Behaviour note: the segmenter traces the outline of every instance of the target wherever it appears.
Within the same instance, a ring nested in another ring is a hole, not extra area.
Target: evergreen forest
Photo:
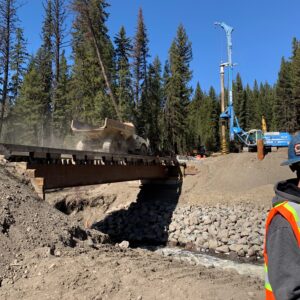
[[[27,40],[18,17],[19,0],[0,0],[0,138],[2,142],[32,145],[64,147],[70,147],[75,143],[70,126],[72,119],[100,127],[106,117],[114,119],[120,118],[135,125],[138,134],[149,139],[153,152],[169,151],[175,153],[187,153],[204,145],[208,151],[220,151],[220,96],[212,86],[207,92],[202,89],[199,82],[194,90],[190,84],[193,74],[190,65],[193,58],[192,44],[183,25],[179,25],[168,52],[168,60],[162,62],[159,57],[151,57],[149,53],[149,44],[148,29],[141,8],[137,14],[135,36],[128,36],[124,25],[114,37],[109,37],[107,25],[109,2],[105,0],[44,0],[44,18],[41,31],[41,44],[36,53],[29,55],[27,48]],[[234,107],[241,126],[244,130],[261,128],[262,115],[266,120],[269,131],[286,131],[293,133],[299,129],[300,121],[300,43],[295,37],[291,42],[291,54],[289,58],[282,58],[276,85],[254,82],[252,86],[244,84],[240,73],[236,75],[234,83]],[[73,17],[72,28],[68,28],[67,17],[71,13]],[[67,57],[65,47],[71,47],[71,57]],[[112,94],[116,102],[110,100]],[[100,55],[102,64],[98,65]],[[107,76],[103,76],[102,67]]]

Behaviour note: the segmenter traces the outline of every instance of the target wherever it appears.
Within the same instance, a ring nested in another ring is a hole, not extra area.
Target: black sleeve
[[[276,215],[271,222],[267,236],[268,271],[269,278],[276,300],[291,300],[300,299],[300,249],[292,229],[288,221],[280,215]]]

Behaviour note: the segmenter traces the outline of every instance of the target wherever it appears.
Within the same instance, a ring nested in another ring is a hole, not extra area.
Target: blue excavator
[[[288,147],[289,143],[291,139],[291,135],[287,132],[266,132],[266,127],[265,122],[263,117],[263,126],[265,130],[257,129],[253,129],[249,131],[245,131],[240,127],[238,119],[235,114],[233,104],[233,71],[234,65],[232,61],[232,33],[234,29],[230,26],[223,22],[215,22],[215,25],[223,28],[226,34],[227,44],[227,49],[228,61],[221,66],[227,67],[228,71],[228,105],[224,112],[221,113],[220,118],[223,120],[228,121],[229,129],[229,135],[230,141],[238,140],[243,146],[249,149],[257,149],[257,140],[262,139],[264,143],[264,147],[268,149],[284,147]]]

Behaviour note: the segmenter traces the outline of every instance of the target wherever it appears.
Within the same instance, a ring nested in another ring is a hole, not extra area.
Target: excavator
[[[103,126],[93,126],[73,120],[71,124],[71,128],[74,134],[78,137],[78,141],[76,147],[77,150],[88,150],[115,153],[126,153],[144,155],[150,154],[150,144],[148,139],[145,139],[137,135],[135,127],[131,122],[123,122],[114,94],[111,88],[102,59],[100,50],[100,46],[96,37],[95,30],[91,21],[90,11],[87,2],[81,2],[81,8],[85,17],[85,22],[89,32],[89,37],[94,45],[101,73],[102,73],[108,92],[118,118],[118,120],[114,120],[107,118],[105,118]]]

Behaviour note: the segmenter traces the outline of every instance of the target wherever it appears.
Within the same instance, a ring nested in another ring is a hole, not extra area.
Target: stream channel
[[[208,268],[218,268],[224,270],[234,270],[238,272],[238,274],[243,275],[254,277],[264,280],[264,269],[262,265],[258,265],[247,263],[242,263],[216,257],[210,255],[178,248],[162,247],[164,248],[157,248],[154,252],[163,256],[167,257],[171,257],[172,259],[195,265],[200,265],[204,266]]]

